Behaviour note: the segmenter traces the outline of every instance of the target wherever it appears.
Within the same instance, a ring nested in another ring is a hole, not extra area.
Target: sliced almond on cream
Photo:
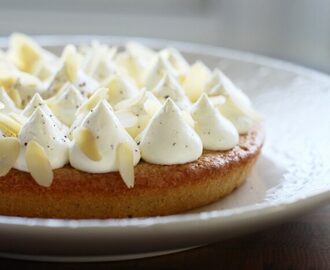
[[[0,113],[0,130],[7,136],[12,137],[16,137],[19,132],[20,132],[21,126],[19,123],[10,117],[4,114]]]
[[[43,147],[38,143],[33,140],[28,143],[26,150],[25,156],[27,167],[32,176],[38,184],[45,187],[49,187],[51,184],[53,180],[53,171],[49,160],[45,152]]]
[[[17,138],[1,138],[0,141],[0,176],[5,176],[10,170],[14,165],[18,157],[20,149],[20,144]]]
[[[134,157],[133,150],[128,143],[120,143],[117,147],[117,157],[119,168],[119,172],[124,182],[128,188],[130,188],[134,187]]]
[[[98,148],[96,139],[94,135],[90,129],[83,127],[81,127],[75,131],[73,136],[76,141],[77,144],[81,151],[91,160],[96,161],[100,161],[102,157],[100,153]]]
[[[201,62],[197,62],[191,66],[187,73],[183,83],[183,87],[185,91],[187,96],[189,97],[190,101],[194,102],[197,101],[200,96],[203,92],[208,81],[211,75],[211,74],[210,70]]]
[[[18,114],[18,113],[11,112],[10,114],[9,112],[9,116],[14,120],[21,125],[22,125],[26,122],[28,118],[22,114]]]
[[[108,95],[108,89],[106,88],[100,88],[83,104],[80,106],[76,113],[77,115],[85,111],[87,111],[93,109],[98,103],[100,101],[103,99],[107,99]]]
[[[8,94],[10,98],[14,101],[15,105],[19,108],[21,108],[22,104],[22,100],[20,95],[18,91],[16,89],[12,89],[8,91]]]
[[[8,71],[4,70],[1,70],[0,77],[0,87],[2,87],[7,91],[12,88],[15,83],[17,82],[17,78],[16,75],[13,74]]]
[[[22,34],[14,33],[10,38],[10,46],[9,55],[12,59],[14,63],[18,66],[18,68],[25,72],[32,72],[34,68],[36,63],[42,59],[42,53],[39,45],[27,36]]]
[[[81,59],[80,60],[80,56],[77,51],[75,46],[70,44],[65,47],[62,56],[62,58],[64,62],[64,65],[65,71],[69,80],[69,81],[73,82],[76,80],[79,67]]]

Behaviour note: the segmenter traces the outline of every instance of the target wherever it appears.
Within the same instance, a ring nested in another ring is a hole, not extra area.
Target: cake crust
[[[259,124],[247,134],[240,137],[240,143],[228,151],[204,151],[202,156],[198,160],[185,164],[168,166],[151,164],[141,161],[135,168],[135,187],[130,189],[126,187],[118,172],[95,174],[88,173],[77,170],[69,166],[54,170],[54,179],[51,187],[47,188],[38,185],[33,179],[30,174],[13,169],[5,176],[0,178],[0,215],[49,218],[75,219],[140,217],[175,214],[209,204],[232,192],[243,183],[254,164],[260,152],[263,142],[263,130]]]

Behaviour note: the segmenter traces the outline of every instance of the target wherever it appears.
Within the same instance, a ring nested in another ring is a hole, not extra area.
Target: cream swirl
[[[140,153],[136,143],[126,131],[117,118],[108,103],[104,99],[93,109],[88,113],[77,130],[73,133],[73,143],[70,152],[70,162],[73,167],[80,170],[93,173],[102,173],[116,171],[120,170],[117,158],[117,149],[120,144],[127,143],[131,149],[133,154],[133,165],[136,165],[140,159]],[[83,129],[85,134],[78,135],[81,128]],[[88,138],[88,140],[84,141],[84,137]]]
[[[81,94],[75,86],[67,82],[62,88],[55,96],[48,100],[47,99],[47,104],[58,119],[67,126],[70,127],[75,119],[75,114],[77,110],[85,101],[85,97],[81,95]]]
[[[244,134],[248,132],[260,117],[258,113],[252,108],[251,102],[247,96],[243,92],[243,91],[236,87],[228,77],[223,74],[219,69],[215,69],[210,79],[207,84],[205,91],[208,94],[213,97],[218,96],[223,96],[227,99],[224,103],[219,105],[219,109],[223,115],[231,121],[237,129],[240,134]]]
[[[204,93],[192,108],[192,116],[195,121],[194,127],[196,131],[199,135],[203,143],[203,148],[209,150],[228,150],[232,148],[238,144],[239,139],[239,135],[235,127],[229,120],[222,116],[220,112],[213,106],[207,96]]]
[[[43,111],[45,113],[51,118],[53,123],[60,131],[64,136],[68,132],[68,128],[56,118],[46,103],[38,93],[33,96],[33,97],[27,105],[22,112],[22,115],[26,117],[30,117],[33,113],[33,112],[39,108],[41,108]]]
[[[162,55],[158,55],[156,56],[155,56],[149,68],[146,70],[144,82],[145,82],[145,86],[147,90],[151,90],[156,87],[166,74],[168,74],[174,77],[176,77],[176,75],[175,71],[171,66],[169,62]]]
[[[199,158],[202,154],[203,147],[201,140],[195,131],[186,122],[178,106],[170,99],[168,99],[163,106],[153,117],[140,138],[140,145],[141,155],[144,160],[151,163],[164,165],[181,164],[193,161]]]
[[[21,147],[20,152],[18,158],[14,167],[22,171],[29,171],[27,164],[26,155],[26,148],[30,141],[34,141],[38,143],[43,149],[49,161],[52,168],[54,169],[63,167],[68,161],[68,155],[69,141],[66,136],[62,134],[52,118],[41,108],[37,108],[32,114],[27,121],[22,127],[18,135]]]
[[[125,100],[119,103],[115,107],[117,116],[123,125],[129,133],[133,138],[135,137],[144,130],[154,113],[159,110],[162,105],[154,95],[150,92],[145,90],[141,90],[139,94],[130,99]]]
[[[184,95],[184,91],[181,86],[175,79],[175,78],[168,74],[165,74],[164,76],[158,84],[152,91],[155,96],[163,103],[169,98],[170,98],[182,109],[189,107],[191,104],[189,100],[185,94]]]

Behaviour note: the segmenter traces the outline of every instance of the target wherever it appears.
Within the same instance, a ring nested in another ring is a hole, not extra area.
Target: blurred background
[[[7,35],[14,31],[19,31],[29,34],[102,34],[111,35],[153,37],[209,44],[253,52],[290,61],[330,73],[330,0],[203,0],[55,0],[0,0],[0,35]]]

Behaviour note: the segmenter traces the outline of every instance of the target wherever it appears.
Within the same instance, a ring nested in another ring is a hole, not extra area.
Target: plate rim
[[[312,207],[323,203],[330,200],[330,186],[325,189],[312,192],[307,195],[299,197],[289,198],[278,203],[265,202],[253,205],[222,210],[216,210],[199,213],[181,214],[166,216],[135,218],[111,219],[83,219],[79,220],[71,219],[51,219],[5,216],[0,216],[0,228],[7,225],[33,228],[37,227],[48,228],[82,229],[99,228],[142,228],[154,226],[160,226],[168,224],[175,225],[183,225],[192,221],[199,222],[205,222],[216,221],[220,219],[224,222],[229,219],[231,220],[236,219],[242,220],[270,214],[274,215],[285,210],[297,212],[309,206]],[[326,83],[330,85],[330,75],[323,72],[308,68],[300,65],[266,56],[249,52],[210,45],[154,38],[148,38],[132,36],[86,35],[29,35],[39,42],[43,46],[62,46],[68,43],[78,44],[85,43],[94,39],[113,44],[123,44],[132,40],[140,42],[156,48],[161,48],[165,46],[172,46],[186,53],[197,53],[214,57],[223,57],[234,60],[241,61],[280,70],[307,77],[313,80]],[[6,48],[9,38],[7,37],[0,37],[0,48]]]

